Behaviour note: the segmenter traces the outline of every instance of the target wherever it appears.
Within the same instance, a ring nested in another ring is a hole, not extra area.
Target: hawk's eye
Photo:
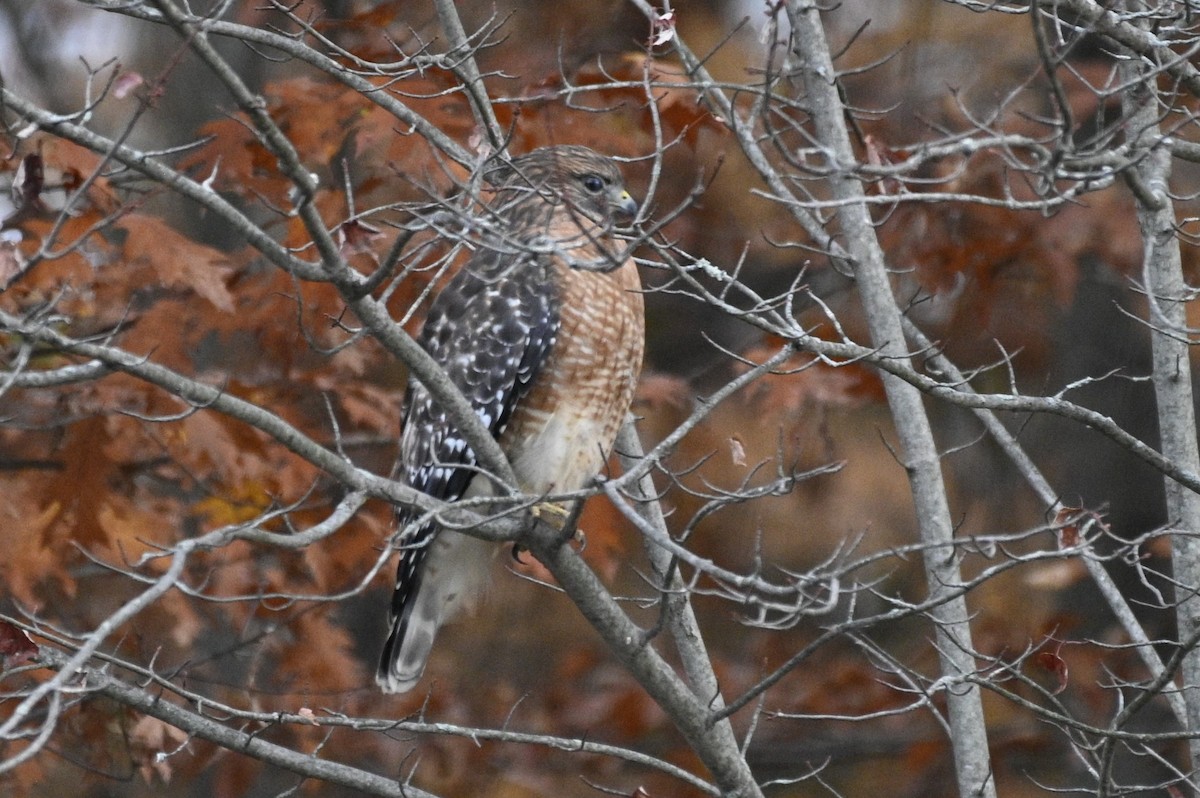
[[[583,185],[587,191],[594,194],[602,191],[604,187],[604,182],[602,178],[593,174],[589,174],[582,178]]]

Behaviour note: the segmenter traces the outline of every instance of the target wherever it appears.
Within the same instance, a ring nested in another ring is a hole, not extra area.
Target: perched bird
[[[464,395],[510,460],[521,491],[535,496],[579,490],[602,469],[629,406],[642,361],[644,342],[643,301],[637,269],[613,235],[614,218],[638,210],[614,161],[580,145],[539,148],[485,174],[493,193],[479,222],[485,232],[472,257],[433,301],[418,340]],[[409,531],[400,541],[401,553],[389,617],[390,631],[375,679],[386,693],[409,691],[421,676],[440,625],[458,611],[473,604],[486,584],[496,545],[427,523]],[[415,379],[408,386],[398,474],[413,488],[445,501],[494,494],[494,484],[476,468],[476,457],[445,413]],[[413,519],[408,511],[397,513],[402,526]]]

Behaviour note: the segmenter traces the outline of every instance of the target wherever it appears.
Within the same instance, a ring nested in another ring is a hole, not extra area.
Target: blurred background
[[[1011,377],[1022,392],[1048,395],[1079,379],[1115,374],[1070,395],[1156,445],[1150,370],[1138,291],[1141,245],[1130,195],[1119,185],[1047,214],[956,202],[904,205],[880,214],[879,227],[902,304],[962,369],[980,368],[1011,356]],[[728,569],[803,572],[832,558],[877,555],[916,541],[912,504],[877,379],[866,370],[817,368],[760,381],[720,406],[684,440],[668,462],[681,476],[661,484],[675,530],[683,530],[704,505],[700,492],[768,479],[779,462],[804,468],[841,467],[800,483],[792,494],[728,506],[695,526],[689,545]],[[845,0],[825,17],[860,133],[897,158],[924,143],[978,124],[1044,137],[1053,109],[1027,14],[973,13],[941,0]],[[220,163],[216,187],[250,207],[276,189],[223,88],[162,28],[64,0],[0,1],[0,72],[7,87],[61,114],[79,109],[114,66],[143,83],[97,107],[90,124],[105,135],[120,135],[148,101],[127,139],[133,147],[157,149],[199,142],[176,162],[201,176]],[[429,667],[427,718],[483,725],[515,722],[639,746],[690,765],[660,713],[616,667],[563,599],[513,575],[503,575],[495,595],[473,618],[446,630]],[[479,58],[493,96],[521,100],[501,108],[514,122],[516,151],[547,143],[583,142],[622,158],[635,195],[645,197],[654,140],[635,93],[604,95],[614,110],[601,114],[566,110],[552,92],[565,80],[599,83],[606,73],[637,80],[645,66],[671,73],[674,58],[646,59],[649,24],[635,8],[619,0],[460,1],[466,30],[499,26]],[[291,282],[270,279],[229,226],[162,191],[148,192],[140,208],[229,266],[231,293],[255,284],[259,313],[239,309],[226,330],[200,317],[177,338],[181,364],[226,377],[318,428],[325,410],[311,386],[337,394],[353,420],[348,449],[356,461],[385,473],[393,457],[404,371],[368,347],[354,365],[306,352],[288,307],[270,304]],[[755,192],[763,188],[732,137],[681,87],[658,102],[674,134],[648,215],[673,209],[700,182],[704,194],[662,232],[683,251],[732,271],[763,296],[778,295],[798,279],[831,308],[852,337],[868,340],[851,284],[804,243],[784,208]],[[913,713],[858,723],[765,717],[749,751],[762,778],[788,779],[824,766],[823,780],[776,788],[772,795],[953,795],[948,742],[927,715]],[[1099,685],[1105,671],[1137,678],[1136,658],[1098,646],[1124,640],[1077,562],[1014,568],[972,594],[977,647],[1000,660],[1053,639],[1072,676],[1064,701],[1089,722],[1104,722],[1116,699]],[[361,207],[405,200],[425,152],[326,79],[233,41],[216,41],[244,79],[261,92],[322,177],[331,213],[348,169]],[[760,358],[777,342],[708,305],[669,290],[670,272],[647,267],[648,357],[637,406],[644,445],[652,446],[741,368],[728,352]],[[1117,540],[1137,540],[1164,524],[1161,477],[1095,432],[1050,416],[1005,418],[1067,504],[1101,512]],[[176,654],[205,647],[209,679],[232,660],[273,690],[312,691],[348,710],[413,711],[427,696],[377,701],[361,671],[344,670],[326,684],[317,667],[288,671],[287,647],[341,629],[339,669],[374,660],[388,578],[329,612],[314,630],[301,612],[286,616],[292,640],[265,673],[226,637],[181,636]],[[554,758],[545,752],[440,739],[379,740],[357,754],[386,761],[402,745],[420,748],[419,784],[446,795],[592,795],[576,776],[627,783],[604,763]],[[1052,520],[968,413],[931,401],[960,536],[1014,533]],[[863,641],[842,638],[821,646],[768,695],[767,709],[803,715],[863,715],[907,703]],[[737,605],[701,594],[696,602],[728,696],[745,690],[851,611],[848,606],[782,631],[748,628]],[[678,32],[720,82],[754,82],[770,51],[769,2],[675,2]],[[1000,699],[988,699],[997,779],[1006,796],[1039,795],[1086,781],[1065,737]],[[374,59],[437,40],[437,18],[430,2],[307,3],[338,43]],[[126,780],[98,779],[90,794],[269,795],[288,779],[224,757],[213,770],[180,763],[173,782],[154,772]],[[592,560],[620,595],[646,596],[639,542],[611,508],[596,501],[584,521]],[[1060,73],[1082,138],[1112,122],[1120,101],[1098,95],[1113,69],[1103,40],[1083,38]],[[984,154],[932,163],[909,189],[1001,196],[1023,186],[998,157]],[[882,556],[855,575],[872,584],[853,612],[879,611],[891,595],[917,600],[924,592],[918,556]],[[324,589],[346,584],[388,532],[387,508],[373,508],[355,546],[284,567],[325,575]],[[913,669],[932,674],[937,666],[925,624],[913,619],[872,629],[864,637]],[[121,595],[99,600],[106,577],[80,565],[70,578],[33,579],[25,598],[75,603],[85,583],[99,614]],[[1153,606],[1158,577],[1113,567],[1153,639],[1173,634],[1171,614]],[[469,138],[470,116],[434,96],[432,78],[417,106],[455,138]],[[12,458],[63,459],[64,442],[7,430]],[[83,756],[65,756],[62,767],[46,766],[25,785],[46,796],[72,782]],[[188,502],[163,513],[179,535],[212,526],[220,512]],[[234,494],[254,506],[253,490],[214,478],[204,487],[213,501]],[[312,294],[300,316],[312,320],[336,314],[336,297]],[[237,3],[227,18],[249,25],[269,24],[272,12]],[[984,370],[974,381],[982,390],[1009,391],[1009,369]],[[1165,546],[1150,540],[1140,567],[1166,572]],[[78,528],[63,516],[46,540],[79,541]],[[1166,710],[1152,703],[1140,717],[1147,728],[1166,728]],[[1194,194],[1196,170],[1180,166],[1176,193]],[[266,568],[260,560],[237,585],[248,592]],[[647,795],[682,794],[649,776]],[[535,565],[513,561],[509,570],[538,577]],[[287,241],[297,230],[282,222],[271,231]],[[262,475],[265,496],[288,492]],[[801,318],[820,326],[823,317],[810,305]],[[417,290],[394,296],[398,315]],[[79,741],[99,733],[81,723]],[[970,570],[995,563],[975,556]]]

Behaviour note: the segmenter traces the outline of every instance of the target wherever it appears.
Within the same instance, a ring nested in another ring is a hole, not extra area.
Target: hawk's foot
[[[582,508],[582,502],[575,502],[572,507],[568,508],[554,502],[542,502],[532,506],[531,513],[534,517],[550,525],[561,533],[560,542],[565,543],[573,541],[579,544],[582,550],[586,543],[585,533],[578,529],[578,523]]]
[[[536,518],[552,526],[557,529],[562,530],[567,520],[571,514],[569,510],[559,504],[551,502],[540,502],[532,506],[530,510],[531,514]]]

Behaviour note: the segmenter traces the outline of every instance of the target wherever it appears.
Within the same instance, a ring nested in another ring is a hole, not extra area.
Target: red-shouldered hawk
[[[486,174],[495,191],[483,218],[486,233],[473,256],[434,301],[418,339],[472,405],[508,457],[523,492],[536,495],[577,491],[601,470],[632,399],[644,347],[643,301],[636,266],[611,235],[615,216],[637,211],[614,161],[582,146],[558,146],[538,149]],[[391,629],[375,679],[386,693],[406,692],[420,679],[440,624],[475,600],[486,583],[496,545],[426,524],[404,537],[389,619]],[[410,382],[398,470],[413,488],[448,502],[492,493],[490,480],[477,474],[474,454],[421,384]],[[400,512],[400,524],[411,521],[410,513]]]

